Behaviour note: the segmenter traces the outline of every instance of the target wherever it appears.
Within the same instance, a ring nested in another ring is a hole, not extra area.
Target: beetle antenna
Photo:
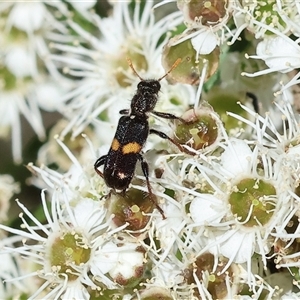
[[[144,80],[137,72],[134,67],[132,63],[132,60],[128,57],[126,58],[129,66],[137,77],[142,81]]]
[[[158,79],[158,81],[162,80],[164,78],[173,70],[179,65],[182,59],[180,58],[178,58],[171,67],[169,71],[164,75]]]

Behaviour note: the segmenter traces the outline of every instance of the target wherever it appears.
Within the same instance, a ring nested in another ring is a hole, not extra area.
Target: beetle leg
[[[119,111],[119,114],[124,115],[128,115],[129,113],[129,109],[123,109]]]
[[[151,113],[159,117],[166,119],[174,120],[178,120],[183,123],[188,125],[189,121],[187,121],[180,117],[174,115],[170,113],[166,113],[162,112],[152,111]]]
[[[98,168],[103,165],[106,161],[107,157],[107,155],[103,155],[105,156],[102,156],[98,159],[97,160],[94,165],[94,168],[98,175],[100,175],[103,179],[103,174]]]
[[[155,134],[162,138],[163,139],[165,139],[171,142],[182,152],[186,153],[190,155],[195,155],[197,154],[185,148],[180,144],[173,139],[169,137],[169,136],[162,132],[154,129],[150,129],[149,133],[151,134]]]
[[[154,204],[158,210],[161,214],[163,219],[167,219],[166,218],[163,211],[159,205],[158,204],[155,198],[153,192],[152,194],[152,189],[149,180],[149,170],[148,163],[144,160],[142,155],[140,154],[138,154],[138,159],[139,159],[141,163],[141,167],[144,175],[146,179],[146,182],[150,199]]]

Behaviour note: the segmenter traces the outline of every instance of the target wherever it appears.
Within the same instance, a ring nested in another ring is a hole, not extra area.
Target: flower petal
[[[253,154],[250,148],[244,141],[236,139],[230,139],[229,144],[221,156],[221,160],[223,167],[229,171],[232,175],[232,177],[239,174],[244,173],[248,171],[251,163],[251,159],[253,155]]]
[[[214,196],[209,194],[204,194],[199,197],[195,198],[191,203],[190,208],[190,213],[192,218],[195,223],[201,223],[220,222],[223,216],[223,213],[220,213],[223,209],[220,210],[220,207],[223,207],[222,203],[223,202]]]
[[[257,55],[262,57],[262,58],[270,69],[279,70],[284,73],[291,71],[296,68],[299,68],[300,64],[300,50],[298,45],[291,40],[291,42],[289,42],[285,39],[281,37],[277,36],[277,37],[268,38],[260,42],[257,46]]]
[[[217,39],[215,35],[212,31],[208,30],[201,32],[200,34],[190,40],[192,44],[194,49],[200,54],[205,55],[210,53],[214,50],[218,43]]]

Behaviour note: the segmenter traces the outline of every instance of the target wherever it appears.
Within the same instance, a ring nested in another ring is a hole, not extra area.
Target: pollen
[[[119,149],[120,145],[119,141],[117,139],[113,139],[111,146],[111,149],[115,151],[117,151]]]
[[[129,143],[123,146],[122,151],[123,154],[135,153],[139,153],[141,150],[141,145],[136,142],[133,142]]]

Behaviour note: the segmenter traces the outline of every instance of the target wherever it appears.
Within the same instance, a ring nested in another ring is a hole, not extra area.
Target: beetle
[[[186,121],[181,118],[169,113],[155,111],[154,109],[158,100],[158,94],[161,88],[160,81],[164,78],[180,63],[181,59],[177,59],[169,71],[164,75],[158,79],[146,79],[141,78],[134,68],[131,60],[127,58],[129,66],[141,81],[137,84],[137,90],[131,101],[130,109],[124,109],[119,112],[122,115],[119,120],[115,135],[112,141],[111,146],[107,154],[102,156],[96,160],[94,167],[95,171],[103,178],[107,186],[115,190],[119,190],[125,192],[129,185],[134,175],[137,162],[140,161],[143,174],[145,177],[149,195],[151,200],[165,220],[165,216],[163,211],[154,198],[149,180],[149,170],[148,163],[143,159],[142,150],[149,134],[155,134],[162,138],[171,142],[183,152],[193,155],[196,154],[183,147],[163,132],[149,128],[149,114],[166,119],[176,119],[186,123]],[[103,173],[98,169],[104,164]]]

